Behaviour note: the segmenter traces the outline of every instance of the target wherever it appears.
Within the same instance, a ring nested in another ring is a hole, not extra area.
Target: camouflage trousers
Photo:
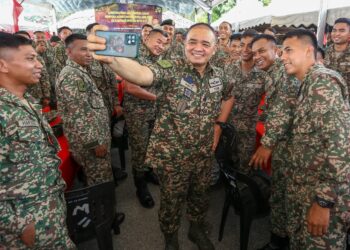
[[[306,187],[298,187],[287,184],[286,200],[287,222],[287,230],[290,241],[290,249],[293,250],[333,250],[345,250],[346,242],[347,225],[343,217],[343,213],[337,211],[337,208],[331,209],[329,226],[327,230],[327,233],[320,237],[321,236],[313,237],[307,230],[307,224],[306,220],[309,208],[310,208],[313,201],[310,195],[304,195],[310,192],[308,192]]]
[[[15,204],[18,208],[33,216],[35,225],[35,245],[32,249],[53,249],[57,250],[70,249],[77,249],[69,237],[66,222],[66,205],[63,194],[56,193],[45,197],[22,200],[20,204]],[[5,232],[0,229],[0,249],[29,249],[24,244],[20,238],[20,235],[15,235],[8,232]]]
[[[283,141],[278,144],[274,150],[272,157],[271,166],[272,170],[271,181],[271,195],[269,200],[270,204],[271,212],[270,211],[271,228],[271,232],[281,237],[287,237],[286,226],[286,222],[285,222],[287,215],[286,216],[285,204],[286,180],[286,170],[285,172],[287,162],[285,158],[286,154],[286,143]]]
[[[209,206],[209,202],[208,189],[210,185],[213,159],[212,157],[206,157],[193,156],[186,158],[187,157],[178,156],[172,161],[164,160],[162,165],[156,168],[160,183],[160,201],[159,218],[161,231],[164,233],[173,233],[177,231],[180,225],[182,209],[187,199],[187,216],[190,221],[199,223],[203,223]]]
[[[81,166],[86,177],[88,187],[89,186],[94,185],[105,182],[113,181],[113,176],[111,163],[110,142],[107,146],[107,153],[105,157],[99,158],[101,157],[96,157],[95,153],[93,149],[89,150],[82,149],[80,150],[75,150],[71,152],[75,161]]]
[[[136,171],[143,172],[148,171],[148,167],[145,164],[145,160],[149,139],[151,135],[153,128],[154,123],[154,119],[149,118],[147,115],[126,113],[125,115],[126,123],[128,131],[129,138],[129,142],[131,149],[131,161],[133,170]]]
[[[255,151],[256,147],[256,132],[255,127],[254,125],[254,129],[246,130],[240,130],[240,129],[236,127],[237,131],[238,141],[238,156],[240,161],[239,168],[240,171],[246,174],[248,174],[252,171],[248,164]]]

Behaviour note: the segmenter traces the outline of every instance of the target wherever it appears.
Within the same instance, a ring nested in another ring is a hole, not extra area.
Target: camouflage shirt
[[[350,134],[349,94],[345,82],[338,73],[321,65],[315,64],[308,72],[303,80],[298,94],[295,113],[291,130],[292,136],[288,142],[288,147],[291,165],[288,169],[290,181],[292,186],[300,187],[300,191],[297,195],[301,199],[300,203],[306,200],[313,200],[315,195],[328,201],[336,203],[336,208],[342,211],[348,211],[350,207]]]
[[[29,86],[28,85],[27,91],[31,96],[39,100],[44,99],[42,98],[50,99],[50,92],[51,88],[49,76],[46,66],[46,65],[42,57],[40,56],[37,57],[37,58],[40,63],[43,65],[41,75],[39,82],[37,84],[33,84]]]
[[[117,99],[117,94],[116,83],[117,85],[116,77],[115,73],[111,70],[109,66],[100,62],[96,60],[93,60],[92,64],[87,68],[95,83],[97,87],[100,91],[102,94],[105,105],[108,109],[110,116],[112,116],[114,110],[114,106],[116,106],[118,100]]]
[[[60,41],[58,45],[55,47],[54,48],[54,62],[55,74],[56,78],[58,77],[61,71],[65,66],[68,58],[66,54],[66,52],[64,42]]]
[[[350,45],[349,43],[346,50],[339,55],[339,57],[336,56],[336,52],[333,44],[329,47],[328,47],[325,54],[324,65],[328,68],[332,69],[339,72],[342,76],[346,82],[347,84],[348,89],[350,90]]]
[[[266,88],[266,92],[265,103],[267,118],[265,122],[265,127],[266,131],[264,136],[262,137],[261,142],[263,145],[269,148],[273,148],[277,144],[279,140],[284,140],[287,138],[287,134],[290,129],[293,117],[294,108],[295,108],[297,94],[299,89],[299,81],[294,77],[287,75],[283,64],[280,59],[276,59],[276,60],[267,71],[272,80],[272,85]]]
[[[85,68],[68,59],[67,64],[60,74],[57,82],[56,89],[57,96],[58,112],[61,116],[63,121],[64,132],[68,139],[71,151],[94,148],[99,145],[107,144],[110,140],[109,116],[107,108],[104,104],[102,95]]]
[[[40,112],[40,105],[29,95],[25,93],[25,99],[29,102],[29,106],[22,102],[17,96],[0,87],[0,104],[1,108],[0,119],[0,222],[0,228],[7,230],[10,233],[21,234],[25,226],[35,219],[20,207],[23,202],[59,192],[63,192],[65,185],[58,168],[61,162],[60,158],[56,155],[60,149],[59,145],[49,125]]]
[[[148,161],[156,168],[158,159],[173,159],[177,157],[187,157],[195,153],[204,156],[210,156],[213,139],[213,133],[215,121],[221,111],[221,101],[231,98],[231,86],[221,69],[212,66],[208,63],[203,78],[192,65],[184,59],[175,61],[161,60],[149,66],[154,75],[154,80],[153,84],[161,89],[161,94],[156,98],[159,105],[154,129],[150,139],[148,150]]]
[[[147,115],[150,119],[154,119],[155,117],[155,101],[145,100],[139,98],[125,92],[124,96],[123,107],[127,113],[139,113],[143,114],[147,113]],[[143,49],[141,49],[142,53],[140,53],[138,59],[137,57],[137,61],[141,64],[149,64],[154,63],[158,60],[159,56],[156,56],[152,55],[145,45],[142,45]],[[154,94],[156,93],[155,88],[154,86],[150,86],[148,87],[141,87],[150,92]]]
[[[225,64],[229,64],[225,62],[227,62],[227,58],[231,57],[230,56],[230,55],[224,47],[219,47],[216,52],[213,57],[212,57],[210,61],[212,65],[214,65],[218,67],[224,67]]]
[[[242,72],[241,67],[241,61],[238,61],[237,63],[225,66],[225,72],[230,80],[231,78],[233,82],[233,94],[235,101],[233,109],[232,109],[230,121],[237,125],[240,123],[240,130],[247,130],[255,129],[256,123],[258,119],[258,107],[261,101],[263,95],[268,87],[272,85],[272,81],[266,72],[259,70],[254,67],[250,72],[246,74]]]
[[[168,49],[167,47],[164,52],[161,56],[162,59],[167,60],[181,59],[185,57],[184,49],[184,45],[179,43],[176,43],[174,40],[169,47],[168,45]]]

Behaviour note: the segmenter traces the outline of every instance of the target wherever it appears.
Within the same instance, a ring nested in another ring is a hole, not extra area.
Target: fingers
[[[87,38],[88,42],[88,46],[87,46],[90,51],[103,50],[106,48],[105,43],[106,43],[106,39],[98,36],[96,36],[95,32],[98,30],[107,31],[108,29],[108,27],[103,25],[97,25],[93,27],[92,31],[88,36]]]
[[[100,55],[96,55],[94,52],[92,55],[94,59],[98,60],[99,61],[105,62],[105,63],[109,64],[113,62],[113,58],[111,57]]]

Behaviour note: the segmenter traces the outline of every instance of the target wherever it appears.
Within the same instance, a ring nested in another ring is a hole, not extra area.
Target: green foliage
[[[272,0],[260,0],[258,1],[262,2],[264,7],[269,5],[270,4]]]
[[[223,14],[227,12],[231,9],[236,5],[236,0],[228,0],[224,2],[213,8],[212,13],[212,19],[211,21],[213,22],[219,19]],[[270,0],[264,0],[267,1],[272,1]]]

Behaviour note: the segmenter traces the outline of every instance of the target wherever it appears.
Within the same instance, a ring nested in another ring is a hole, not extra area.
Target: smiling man
[[[287,189],[286,193],[287,229],[291,242],[291,249],[344,249],[350,208],[350,189],[349,185],[350,179],[350,128],[349,95],[346,84],[342,77],[336,72],[316,63],[317,40],[314,34],[309,31],[300,29],[287,33],[283,40],[283,54],[281,58],[285,67],[287,74],[295,76],[302,83],[298,92],[296,105],[291,130],[291,137],[287,140],[289,163],[287,170]]]
[[[58,169],[61,161],[57,154],[60,149],[59,145],[48,123],[41,113],[41,105],[25,91],[28,86],[38,83],[41,76],[42,66],[37,58],[37,54],[33,48],[30,40],[22,37],[0,32],[0,162],[0,249],[75,249],[74,245],[69,238],[66,226],[66,210],[63,195],[65,184]]]
[[[187,213],[190,223],[189,237],[201,249],[215,249],[206,235],[203,226],[208,206],[208,188],[210,183],[213,154],[218,142],[221,131],[220,126],[216,125],[216,121],[226,121],[233,104],[230,85],[222,70],[207,63],[216,49],[216,39],[214,30],[208,24],[200,23],[190,27],[185,42],[185,52],[186,58],[179,60],[162,60],[146,66],[142,66],[130,59],[105,57],[95,55],[96,59],[103,60],[109,64],[115,72],[131,82],[144,86],[154,85],[162,93],[157,97],[158,107],[155,125],[147,150],[146,163],[155,168],[159,176],[161,196],[159,215],[161,229],[165,237],[166,249],[179,249],[177,233],[180,225],[182,207],[187,199]],[[93,50],[100,50],[105,48],[105,39],[90,35],[88,47]],[[99,28],[106,30],[105,25]]]

